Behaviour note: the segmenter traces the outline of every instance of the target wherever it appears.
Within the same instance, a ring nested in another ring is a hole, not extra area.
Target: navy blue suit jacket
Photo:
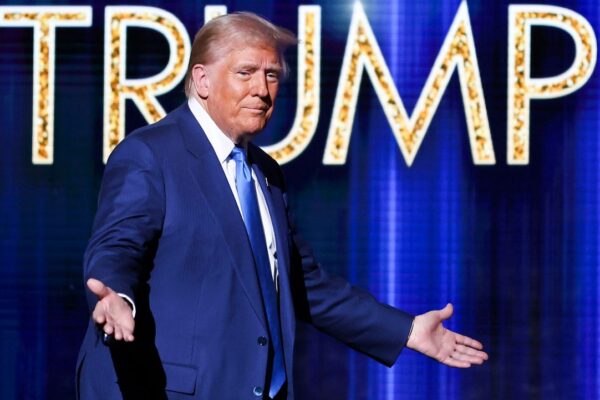
[[[84,279],[97,278],[117,292],[128,295],[135,302],[137,310],[134,342],[103,346],[98,330],[91,320],[80,352],[77,368],[78,395],[83,399],[154,398],[221,399],[252,399],[254,387],[264,387],[269,349],[259,337],[268,337],[267,324],[249,242],[242,218],[222,168],[210,144],[188,107],[185,103],[159,122],[140,129],[128,136],[112,153],[105,169],[93,231],[84,259]],[[249,144],[249,159],[265,194],[275,233],[279,273],[280,315],[288,380],[289,398],[293,398],[293,354],[296,320],[301,318],[352,347],[388,365],[393,363],[406,343],[413,316],[378,302],[367,293],[351,286],[343,279],[330,275],[316,262],[310,249],[296,234],[287,209],[285,184],[279,165],[256,146]],[[87,291],[90,310],[96,305],[96,297]]]

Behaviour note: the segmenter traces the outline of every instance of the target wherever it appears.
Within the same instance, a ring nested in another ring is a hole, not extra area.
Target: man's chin
[[[260,130],[253,130],[246,133],[245,136],[248,141],[251,141],[261,133],[263,129],[258,129]]]
[[[247,126],[244,132],[239,135],[240,139],[244,142],[248,142],[251,141],[263,131],[267,124],[263,124],[259,126],[248,127]]]
[[[255,124],[250,124],[246,127],[245,131],[247,136],[251,138],[258,135],[259,134],[265,129],[266,125],[266,121],[262,121],[264,122],[258,122]]]

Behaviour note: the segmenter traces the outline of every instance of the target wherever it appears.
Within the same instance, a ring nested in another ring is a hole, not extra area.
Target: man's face
[[[251,46],[229,52],[225,57],[206,67],[208,85],[206,93],[205,104],[208,112],[220,129],[236,143],[244,142],[262,130],[272,114],[282,72],[282,67],[277,51],[267,47],[254,47]]]

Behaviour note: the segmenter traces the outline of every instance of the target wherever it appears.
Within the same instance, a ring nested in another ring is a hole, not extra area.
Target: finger
[[[96,324],[101,325],[105,324],[106,320],[104,316],[105,315],[96,315],[98,316],[94,316],[93,319]]]
[[[458,345],[455,351],[458,353],[465,354],[471,356],[477,357],[483,360],[487,360],[488,358],[488,354],[482,351],[476,350],[474,348],[465,346],[463,345]]]
[[[475,349],[482,350],[483,348],[483,344],[478,341],[466,336],[459,334],[455,333],[455,339],[457,344],[461,344]]]
[[[124,336],[124,340],[127,342],[132,342],[134,341],[134,337],[133,334],[127,334]]]
[[[87,285],[90,291],[96,295],[100,300],[107,296],[111,293],[111,289],[98,280],[93,278],[91,278],[87,280]]]
[[[111,335],[112,335],[114,331],[114,327],[112,323],[105,323],[103,330],[106,334]]]
[[[471,364],[465,361],[458,360],[451,357],[449,357],[442,361],[443,364],[454,367],[459,368],[467,368],[471,366]]]
[[[133,337],[133,327],[128,325],[129,324],[122,324],[121,326],[123,337],[126,341],[128,337],[129,338]]]
[[[443,309],[439,310],[439,315],[441,320],[444,321],[448,319],[452,316],[453,312],[453,305],[450,303],[448,303]]]
[[[454,360],[466,362],[470,364],[481,364],[485,361],[481,358],[476,356],[470,355],[463,353],[456,352],[451,356]]]
[[[114,335],[115,340],[119,341],[123,339],[123,335],[122,330],[119,326],[115,326]]]
[[[101,307],[97,306],[94,310],[92,314],[92,318],[94,322],[100,325],[104,324],[106,321],[106,317]]]

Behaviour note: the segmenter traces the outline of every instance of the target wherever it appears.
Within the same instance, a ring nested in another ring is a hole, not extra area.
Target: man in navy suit
[[[187,102],[158,122],[131,133],[112,153],[104,174],[93,231],[83,262],[91,318],[77,364],[77,394],[80,399],[293,399],[293,354],[296,319],[303,319],[359,351],[387,365],[392,365],[405,345],[453,367],[468,367],[488,359],[479,342],[445,329],[441,323],[452,315],[451,305],[415,317],[376,301],[372,296],[327,273],[313,258],[312,251],[297,235],[288,212],[285,183],[279,165],[250,141],[263,129],[271,115],[280,83],[287,71],[282,51],[296,41],[292,34],[253,14],[241,13],[222,16],[206,24],[195,37],[186,82]]]

